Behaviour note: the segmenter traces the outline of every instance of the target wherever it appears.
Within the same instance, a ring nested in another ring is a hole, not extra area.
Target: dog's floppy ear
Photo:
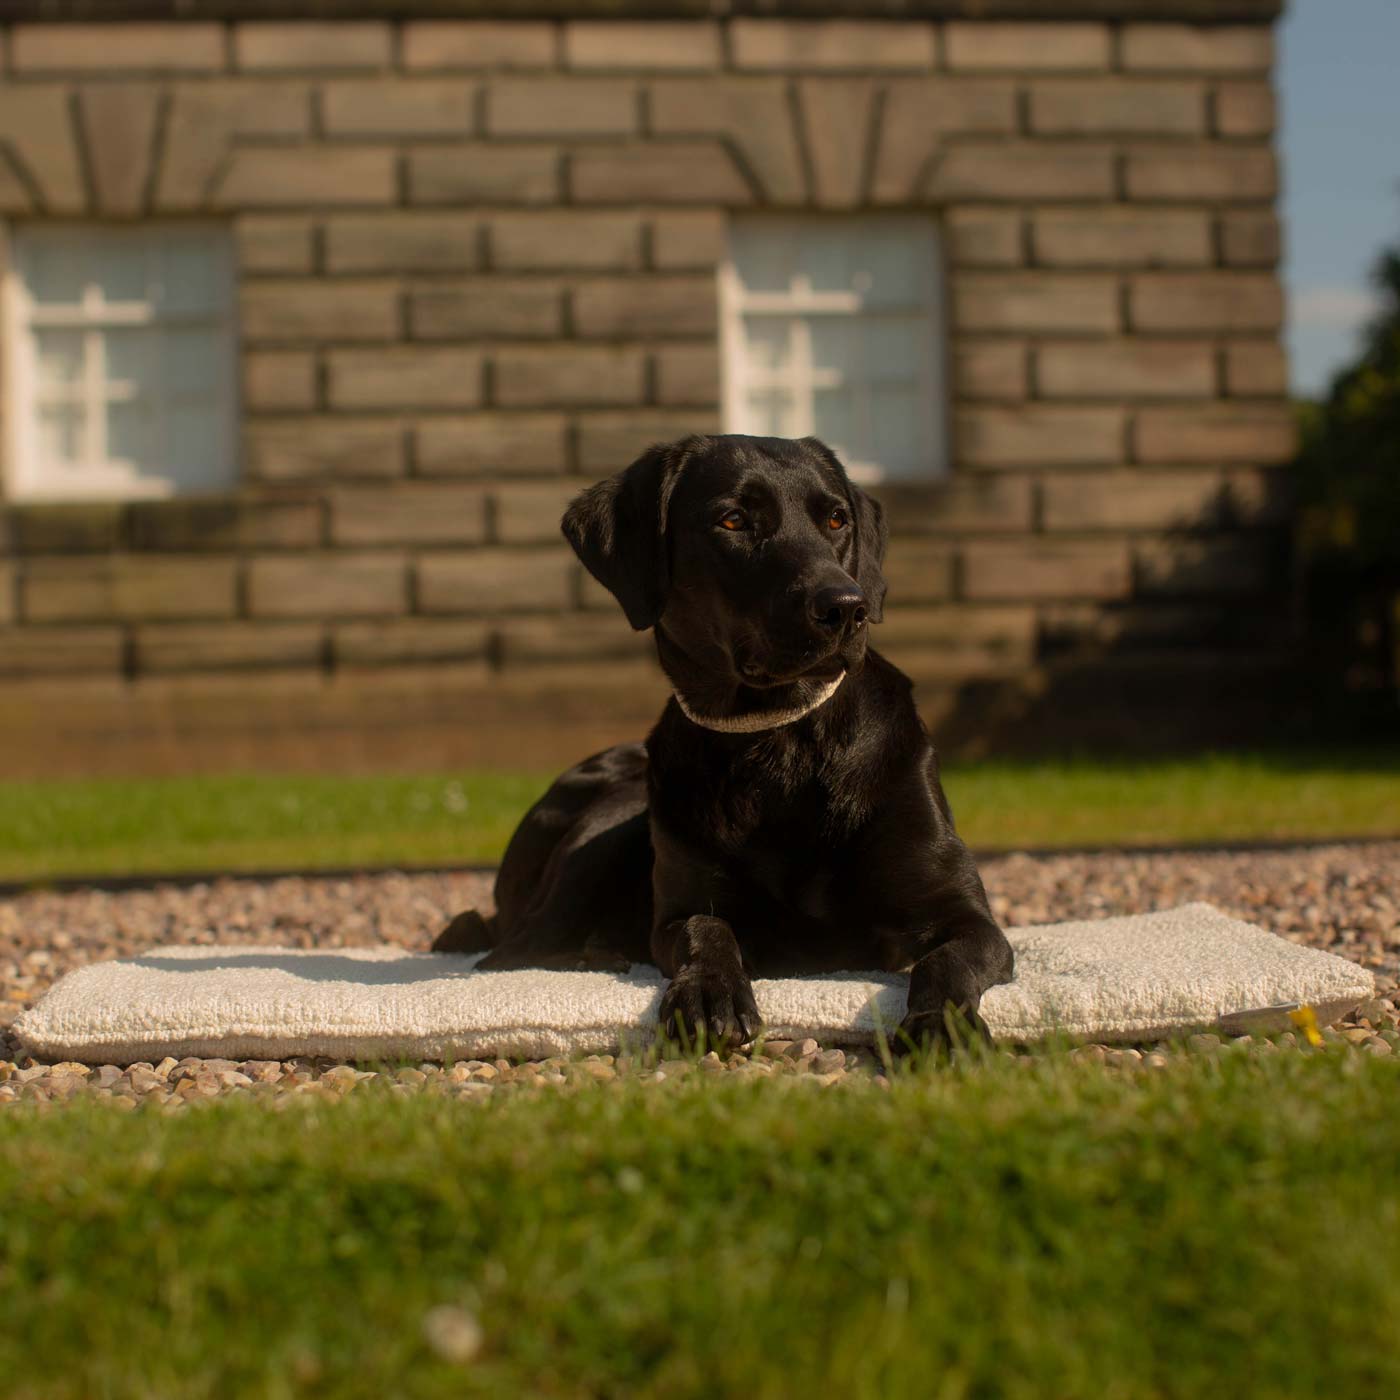
[[[881,505],[858,486],[851,482],[848,487],[857,535],[857,556],[856,581],[868,598],[870,621],[881,623],[887,586],[882,569],[888,538],[888,529]]]
[[[618,599],[632,628],[642,630],[655,625],[664,609],[669,587],[669,572],[666,521],[670,495],[684,455],[684,444],[654,445],[625,470],[585,490],[572,502],[561,522],[562,531],[591,575]]]

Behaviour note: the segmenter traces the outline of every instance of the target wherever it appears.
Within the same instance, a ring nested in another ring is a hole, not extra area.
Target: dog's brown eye
[[[831,512],[827,522],[828,528],[834,531],[845,528],[849,523],[849,518],[845,509],[837,508]]]
[[[746,520],[743,514],[737,510],[726,513],[718,522],[719,527],[728,531],[739,531],[745,527]]]

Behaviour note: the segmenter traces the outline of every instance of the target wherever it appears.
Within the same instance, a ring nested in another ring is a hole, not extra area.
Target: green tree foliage
[[[1365,332],[1362,352],[1357,360],[1334,378],[1325,400],[1302,408],[1302,444],[1297,464],[1300,502],[1306,513],[1308,543],[1313,554],[1346,554],[1361,575],[1394,583],[1400,579],[1400,249],[1399,245],[1382,252],[1372,276],[1383,301]]]

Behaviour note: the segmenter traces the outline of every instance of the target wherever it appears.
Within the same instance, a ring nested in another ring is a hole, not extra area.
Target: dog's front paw
[[[689,1048],[700,1046],[717,1049],[747,1044],[755,1040],[762,1030],[762,1023],[749,981],[740,968],[715,968],[692,965],[681,970],[668,986],[661,1004],[659,1019],[662,1035]]]
[[[892,1048],[896,1056],[924,1053],[940,1057],[974,1046],[989,1046],[993,1043],[990,1032],[975,1006],[966,1004],[959,1006],[949,1002],[940,1010],[912,1010],[906,1016],[895,1033]]]

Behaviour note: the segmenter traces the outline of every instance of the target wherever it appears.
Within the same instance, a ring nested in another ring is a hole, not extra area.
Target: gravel
[[[298,1094],[341,1095],[368,1087],[393,1094],[427,1093],[482,1100],[498,1093],[633,1077],[665,1082],[694,1072],[801,1076],[816,1084],[834,1084],[853,1077],[883,1081],[880,1063],[867,1051],[767,1041],[756,1054],[708,1055],[694,1063],[594,1056],[513,1064],[505,1059],[372,1070],[313,1059],[278,1062],[182,1059],[130,1066],[43,1065],[22,1054],[7,1029],[59,976],[90,961],[133,954],[154,944],[231,942],[300,947],[358,946],[385,943],[425,949],[446,920],[463,908],[490,905],[491,877],[475,873],[389,874],[328,878],[234,879],[126,890],[31,891],[0,900],[0,1105],[92,1095],[128,1108],[147,1101],[175,1112],[191,1101],[231,1094],[279,1099]],[[1400,841],[1267,851],[1023,854],[988,857],[980,865],[996,914],[1007,925],[1142,912],[1201,899],[1288,938],[1346,956],[1377,974],[1377,995],[1327,1037],[1355,1053],[1385,1055],[1400,1050]],[[1151,1069],[1167,1063],[1168,1054],[1218,1054],[1230,1043],[1215,1035],[1197,1035],[1181,1046],[1084,1047],[1072,1053],[1115,1067]],[[1262,1054],[1295,1047],[1299,1040],[1289,1035],[1239,1038],[1234,1042]]]

